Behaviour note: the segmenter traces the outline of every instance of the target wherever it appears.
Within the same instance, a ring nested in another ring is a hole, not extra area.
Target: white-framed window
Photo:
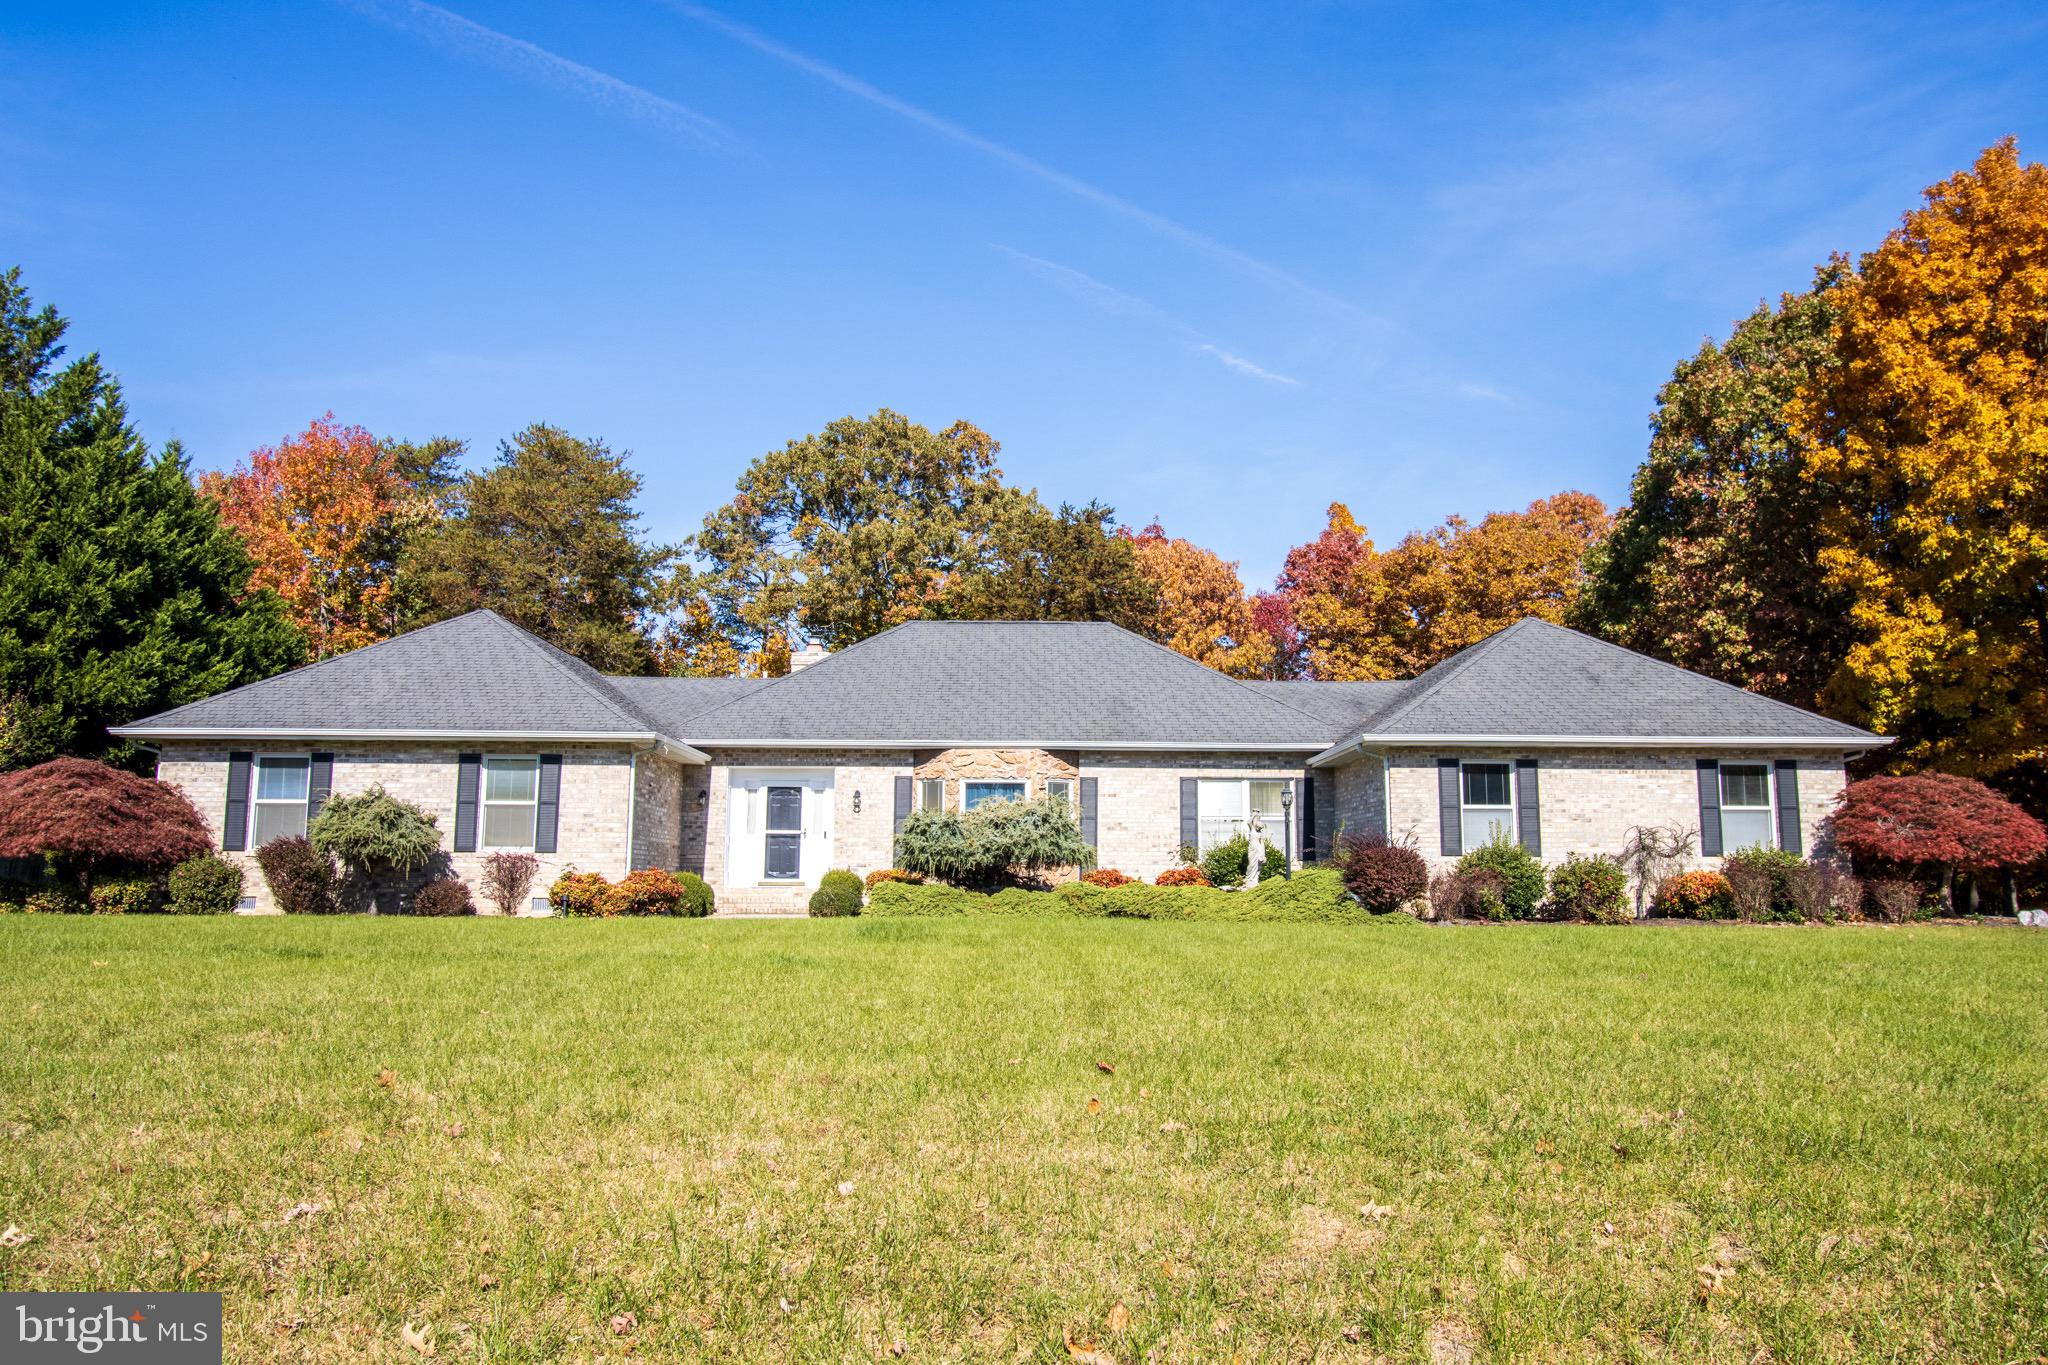
[[[943,779],[937,778],[918,779],[915,785],[914,792],[915,809],[922,810],[942,811],[945,807],[945,784]]]
[[[1466,762],[1461,765],[1460,810],[1462,848],[1469,852],[1502,837],[1512,841],[1516,836],[1512,766],[1505,762]]]
[[[1768,763],[1721,763],[1720,768],[1722,836],[1723,849],[1730,853],[1749,848],[1769,848],[1774,846],[1771,794],[1771,769]]]
[[[306,836],[311,761],[308,755],[285,756],[260,755],[253,760],[253,767],[247,848],[256,849],[277,838]]]
[[[481,817],[480,848],[488,849],[530,851],[534,844],[537,815],[539,758],[486,756],[483,761],[481,789]]]
[[[1265,837],[1269,845],[1278,846],[1289,840],[1287,825],[1288,812],[1283,799],[1289,784],[1285,779],[1198,779],[1197,786],[1198,856],[1248,830],[1250,812],[1257,811],[1262,819]]]
[[[1060,778],[1051,778],[1046,781],[1046,796],[1063,800],[1078,817],[1079,812],[1075,783],[1072,779]]]
[[[965,782],[963,786],[963,809],[971,811],[984,804],[996,801],[1023,801],[1026,795],[1026,785],[1023,781],[1009,780],[977,780]]]

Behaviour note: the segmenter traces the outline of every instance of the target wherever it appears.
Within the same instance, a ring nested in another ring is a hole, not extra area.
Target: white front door
[[[831,773],[813,770],[735,769],[729,778],[726,886],[789,885],[815,886],[832,863],[833,783]]]

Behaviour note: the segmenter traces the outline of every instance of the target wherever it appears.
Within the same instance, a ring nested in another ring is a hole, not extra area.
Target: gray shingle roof
[[[343,731],[558,735],[651,735],[661,729],[613,680],[488,610],[480,610],[134,722],[116,732],[146,738],[168,732],[267,731],[308,734]]]
[[[1346,731],[1359,727],[1400,700],[1409,684],[1405,681],[1300,681],[1248,680],[1243,684],[1264,695],[1316,716]]]
[[[917,745],[975,742],[1034,742],[1043,744],[1322,747],[1339,733],[1339,726],[1110,624],[1078,622],[970,622],[914,621],[881,633],[692,719],[684,736],[693,746],[829,743]]]
[[[1400,700],[1356,727],[1345,742],[1427,736],[1500,736],[1605,739],[1758,739],[1825,743],[1884,742],[1870,732],[1755,694],[1566,628],[1529,617],[1442,662],[1406,684]]]
[[[658,723],[663,733],[673,736],[683,736],[688,722],[702,713],[769,684],[768,679],[677,677],[610,677],[609,682],[643,713]]]

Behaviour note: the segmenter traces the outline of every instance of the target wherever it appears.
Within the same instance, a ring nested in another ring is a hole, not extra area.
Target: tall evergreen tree
[[[268,676],[303,659],[305,643],[274,594],[249,591],[252,562],[239,540],[221,525],[215,506],[197,493],[176,444],[153,456],[129,422],[117,383],[93,354],[59,365],[67,323],[50,306],[36,310],[15,268],[0,274],[0,768],[24,767],[62,753],[130,761],[135,751],[106,734],[108,726]]]
[[[414,624],[487,607],[607,673],[651,673],[656,665],[648,630],[661,575],[673,552],[641,542],[633,504],[641,479],[600,441],[579,439],[556,427],[536,423],[502,444],[496,465],[468,475],[454,495],[455,510],[445,519],[416,533],[401,556],[400,578],[425,606]]]

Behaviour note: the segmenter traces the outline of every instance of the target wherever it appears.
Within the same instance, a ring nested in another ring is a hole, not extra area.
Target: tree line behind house
[[[33,304],[17,270],[0,275],[0,466],[11,494],[0,507],[0,768],[20,768],[63,753],[130,761],[106,727],[484,605],[610,673],[779,674],[795,640],[841,647],[910,618],[1095,619],[1121,624],[1236,677],[1346,679],[1409,677],[1526,614],[1568,623],[1646,653],[1898,738],[1883,763],[1981,776],[2037,812],[2048,811],[2048,330],[2048,172],[2004,141],[1937,186],[1874,251],[1823,263],[1810,288],[1757,311],[1680,363],[1655,399],[1648,452],[1618,513],[1572,490],[1469,522],[1457,516],[1382,548],[1336,489],[1321,533],[1290,551],[1272,588],[1248,592],[1233,564],[1156,524],[1131,527],[1100,501],[1051,503],[1005,479],[996,437],[965,420],[935,431],[889,409],[837,421],[750,461],[727,502],[674,545],[646,534],[630,459],[595,437],[536,422],[480,461],[456,438],[399,439],[326,417],[219,472],[194,477],[182,448],[148,449],[130,422],[119,385],[95,354],[66,360],[63,318]]]

